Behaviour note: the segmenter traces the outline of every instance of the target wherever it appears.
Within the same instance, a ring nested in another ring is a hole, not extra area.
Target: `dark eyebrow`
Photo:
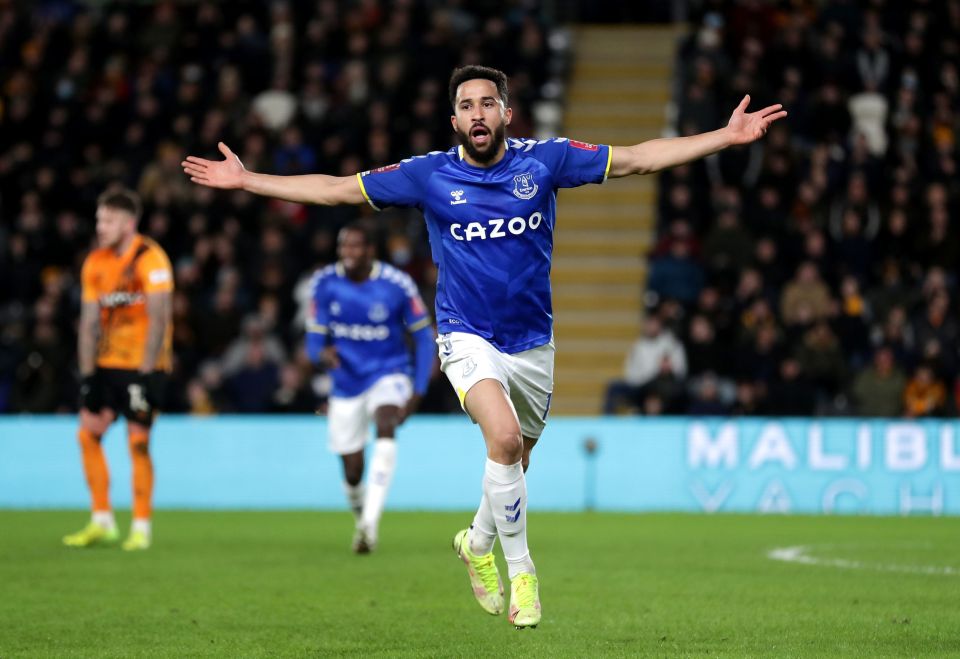
[[[490,100],[495,101],[495,103],[498,99],[496,97],[490,96],[485,96],[480,98],[481,101]],[[470,98],[465,98],[460,100],[458,104],[461,104],[465,102],[474,100]]]

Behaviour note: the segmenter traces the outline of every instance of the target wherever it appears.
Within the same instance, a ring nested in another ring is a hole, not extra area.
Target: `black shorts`
[[[150,426],[161,406],[162,402],[155,393],[151,395],[140,385],[139,372],[130,370],[97,368],[98,385],[101,387],[103,407],[113,410],[117,415],[145,426]],[[166,374],[154,373],[151,377],[160,379],[160,386],[155,389],[162,389],[166,382]]]

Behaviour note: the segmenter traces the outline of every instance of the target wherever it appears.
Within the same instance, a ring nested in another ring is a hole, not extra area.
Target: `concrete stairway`
[[[600,412],[606,382],[621,375],[626,351],[638,333],[641,316],[641,298],[646,277],[645,256],[655,232],[656,178],[649,176],[611,180],[600,186],[590,185],[560,192],[552,279],[557,350],[553,415],[595,414]],[[593,26],[578,28],[575,44],[576,60],[568,93],[563,134],[573,139],[615,145],[629,145],[660,136],[670,92],[677,33],[674,27]]]

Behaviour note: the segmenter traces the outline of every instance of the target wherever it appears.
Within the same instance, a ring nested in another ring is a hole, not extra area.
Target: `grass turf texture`
[[[262,513],[160,512],[155,516],[155,546],[147,552],[128,554],[115,547],[74,551],[60,546],[60,537],[87,521],[80,512],[0,511],[0,657],[155,656],[453,656],[584,657],[607,656],[960,656],[960,576],[902,573],[775,562],[765,556],[775,546],[812,545],[817,556],[871,563],[960,567],[956,546],[960,519],[578,514],[531,514],[531,538],[540,578],[544,617],[538,630],[515,631],[504,618],[485,615],[470,595],[465,569],[449,547],[454,532],[469,522],[470,514],[387,513],[377,553],[361,558],[348,552],[353,520],[345,513],[277,512]]]

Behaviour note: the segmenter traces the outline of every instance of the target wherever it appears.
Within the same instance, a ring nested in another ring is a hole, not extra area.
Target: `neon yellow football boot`
[[[142,531],[135,531],[131,530],[130,534],[122,544],[122,549],[125,551],[136,551],[149,549],[151,542],[150,536],[146,533]]]
[[[536,576],[528,573],[520,573],[511,580],[511,601],[508,619],[517,629],[534,628],[538,625],[541,619],[541,608],[539,596],[538,580]]]
[[[504,610],[504,588],[492,552],[479,556],[474,555],[469,549],[468,534],[468,528],[458,532],[453,539],[453,549],[467,567],[473,594],[482,608],[491,615],[499,615]]]
[[[99,545],[113,544],[119,539],[119,533],[116,527],[108,529],[95,522],[91,521],[84,528],[77,532],[64,536],[62,540],[65,546],[77,548],[84,548]]]

